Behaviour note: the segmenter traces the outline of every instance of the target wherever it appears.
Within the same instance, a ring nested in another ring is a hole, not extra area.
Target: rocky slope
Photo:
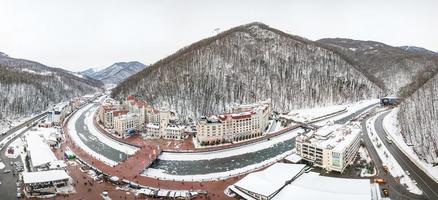
[[[433,52],[423,48],[407,46],[401,47],[393,47],[379,42],[354,40],[339,38],[329,38],[318,40],[318,42],[339,53],[344,55],[347,59],[354,63],[358,70],[375,82],[382,88],[384,88],[387,94],[398,94],[405,97],[410,95],[426,81],[432,77],[433,72],[438,71],[437,59],[438,55]]]
[[[401,128],[401,131],[406,141],[413,144],[415,152],[422,158],[429,163],[438,164],[438,75],[435,75],[435,77],[426,82],[422,87],[415,92],[401,104],[400,111],[398,116]]]
[[[133,94],[143,98],[157,106],[167,105],[181,114],[192,117],[198,117],[205,114],[223,112],[229,103],[247,103],[270,98],[273,104],[274,109],[278,111],[286,111],[296,108],[309,107],[355,101],[366,98],[376,98],[381,90],[350,63],[340,55],[322,47],[316,43],[297,36],[293,36],[259,23],[254,23],[234,28],[207,39],[202,40],[180,50],[174,54],[154,64],[129,78],[114,89],[112,95],[118,99]]]
[[[146,67],[145,65],[141,63],[136,61],[131,61],[133,62],[121,62],[115,63],[112,65],[102,70],[96,71],[91,70],[93,69],[86,70],[80,73],[94,79],[99,80],[106,84],[117,84],[134,74],[142,70]]]
[[[89,79],[85,79],[74,75],[72,73],[62,69],[48,67],[42,64],[28,60],[12,58],[4,54],[0,54],[0,119],[11,117],[22,116],[40,112],[61,101],[67,100],[71,98],[98,91],[102,84],[101,82]]]

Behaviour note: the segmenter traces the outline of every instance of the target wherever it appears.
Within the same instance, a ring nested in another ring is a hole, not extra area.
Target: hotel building
[[[303,160],[305,160],[314,164],[314,166],[320,167],[329,171],[337,171],[342,173],[347,166],[353,161],[360,145],[360,141],[361,129],[359,128],[347,125],[334,124],[323,127],[316,131],[311,131],[307,133],[297,136],[296,141],[296,148],[297,154],[301,156]]]
[[[252,104],[236,106],[232,106],[229,113],[218,115],[214,115],[201,118],[197,125],[197,139],[200,144],[216,144],[226,142],[232,142],[244,140],[260,136],[263,134],[269,123],[268,121],[272,111],[270,101],[264,101]]]

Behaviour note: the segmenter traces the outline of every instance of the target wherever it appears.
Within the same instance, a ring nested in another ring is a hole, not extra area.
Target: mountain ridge
[[[155,104],[167,104],[175,110],[192,117],[215,112],[222,112],[228,103],[247,103],[266,98],[275,97],[273,101],[274,107],[282,111],[303,106],[309,106],[337,103],[361,99],[372,96],[376,97],[380,91],[379,87],[369,80],[339,55],[318,45],[317,43],[301,37],[288,34],[260,23],[252,23],[235,27],[211,37],[206,38],[187,46],[164,58],[126,80],[113,90],[112,96],[120,98],[132,94],[140,96]],[[300,92],[309,93],[309,97],[302,97],[291,96],[291,94],[297,94]],[[297,90],[288,93],[285,88],[277,88],[277,86],[289,86],[290,90]],[[316,82],[312,83],[302,77],[314,78]],[[325,88],[321,85],[332,86],[334,88]],[[324,95],[328,96],[325,100]],[[322,89],[318,88],[320,84]]]
[[[90,78],[104,82],[106,84],[117,84],[122,81],[136,73],[148,66],[145,65],[137,61],[131,61],[129,62],[117,62],[105,68],[100,70],[90,69],[80,72],[80,74],[90,77]]]

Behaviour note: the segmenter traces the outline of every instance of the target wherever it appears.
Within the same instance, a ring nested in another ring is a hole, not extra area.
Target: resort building
[[[49,169],[50,164],[53,162],[58,160],[55,155],[51,150],[48,144],[46,144],[43,140],[43,138],[36,134],[29,134],[26,136],[26,140],[27,149],[26,147],[28,157],[29,159],[29,164],[30,170],[35,171],[40,171]]]
[[[158,110],[154,110],[153,115],[151,115],[152,122],[147,124],[146,127],[146,132],[143,137],[153,138],[174,139],[183,139],[185,136],[184,131],[185,133],[185,127],[179,125],[175,123],[175,118],[176,120],[175,114],[170,111],[166,109],[163,109],[159,111]]]
[[[35,197],[40,198],[49,197],[58,194],[68,194],[74,192],[74,188],[72,185],[72,178],[67,174],[65,170],[48,170],[50,171],[27,172],[23,172],[22,175],[25,193],[28,198]]]
[[[70,102],[61,102],[53,107],[51,111],[49,111],[48,117],[48,121],[49,121],[56,125],[60,125],[64,120],[66,116],[72,112],[72,108],[70,104]]]
[[[334,124],[323,127],[316,131],[311,131],[307,133],[297,136],[296,141],[296,150],[298,155],[304,160],[311,163],[315,166],[323,168],[329,171],[337,171],[342,173],[347,166],[352,162],[360,146],[360,140],[361,130],[360,128],[347,125]]]
[[[142,124],[146,122],[146,117],[147,113],[146,113],[148,105],[147,104],[145,101],[140,100],[133,96],[128,96],[123,104],[123,106],[127,108],[127,111],[128,109],[130,113],[134,113],[138,115],[140,120],[141,125]]]
[[[270,102],[264,101],[258,103],[238,106],[234,106],[230,109],[231,113],[210,116],[201,118],[197,125],[197,139],[200,144],[216,144],[224,142],[232,142],[244,140],[260,136],[264,133],[269,123],[268,121],[272,111]]]
[[[104,126],[104,127],[112,129],[113,127],[113,111],[116,111],[117,109],[117,107],[113,105],[104,105],[99,108],[99,112],[98,117],[99,115],[99,120]]]
[[[117,135],[121,137],[124,137],[126,132],[130,130],[135,130],[139,129],[140,125],[141,118],[137,114],[129,113],[130,114],[122,115],[114,117],[114,130]]]
[[[146,126],[146,132],[145,137],[154,138],[173,139],[184,139],[185,135],[185,130],[184,126],[174,125],[169,125],[165,127],[162,129],[159,124],[155,124],[149,123]]]
[[[227,188],[226,193],[235,195],[233,198],[251,200],[282,200],[297,199],[316,200],[325,199],[348,200],[376,200],[380,198],[373,198],[372,193],[373,189],[368,179],[338,178],[323,176],[314,172],[305,173],[306,166],[302,164],[296,164],[276,163],[271,166],[263,170],[251,173]]]

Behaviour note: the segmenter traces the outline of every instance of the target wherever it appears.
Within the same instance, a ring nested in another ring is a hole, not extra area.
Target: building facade
[[[310,132],[300,135],[296,139],[296,148],[297,154],[301,156],[302,159],[314,164],[314,166],[320,167],[329,171],[343,172],[346,167],[352,162],[360,146],[360,141],[361,129],[357,127],[336,124],[320,128],[320,130]]]
[[[264,101],[258,103],[238,106],[234,106],[230,109],[231,113],[210,116],[201,118],[197,125],[197,132],[196,136],[198,142],[205,145],[216,144],[226,142],[234,142],[248,139],[260,136],[263,134],[269,123],[269,118],[272,112],[270,102]]]
[[[131,129],[135,129],[135,130],[139,129],[141,119],[138,115],[134,114],[129,114],[125,115],[121,115],[116,117],[114,117],[114,130],[117,135],[121,137],[124,137],[126,132]]]

